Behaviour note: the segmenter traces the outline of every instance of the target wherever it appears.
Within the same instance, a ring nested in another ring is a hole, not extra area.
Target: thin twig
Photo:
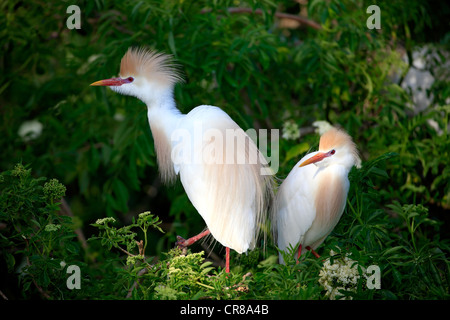
[[[141,279],[140,280],[136,280],[133,284],[128,291],[126,298],[131,298],[133,290],[138,286]],[[140,270],[137,276],[141,276],[148,272],[148,270],[149,269],[145,268],[141,270]]]
[[[145,262],[145,257],[143,251],[143,244],[142,239],[140,242],[136,241],[137,245],[138,243],[139,251],[141,253],[139,253],[144,259],[145,264],[150,268],[154,267],[146,261]],[[131,257],[134,257],[139,256],[134,254],[133,254],[124,249],[119,246],[116,246],[116,248],[117,248],[126,254]]]
[[[7,296],[0,290],[0,295],[4,300],[8,300]]]
[[[69,216],[73,218],[74,216],[72,212],[70,207],[67,202],[63,197],[61,200],[61,213],[67,216]],[[88,245],[87,246],[87,242],[83,232],[81,228],[77,228],[74,232],[76,233],[77,237],[83,248],[83,249],[87,249]]]
[[[33,275],[31,273],[31,279],[35,286],[41,294],[43,296],[48,299],[51,299],[50,295],[46,292],[39,286],[35,280]],[[27,265],[30,267],[31,265],[31,263],[28,256],[26,256]],[[29,244],[27,239],[25,239],[25,241],[28,249]]]
[[[302,136],[313,133],[315,132],[316,128],[312,126],[307,126],[309,127],[305,127],[299,128],[300,134]]]
[[[78,148],[77,153],[83,153],[89,151],[91,148],[98,149],[102,148],[104,145],[104,143],[102,142],[98,142],[93,145],[89,144],[87,144],[79,149]]]
[[[145,256],[144,247],[143,240],[139,240],[141,241],[136,241],[136,243],[138,246],[139,251],[139,255],[141,255],[145,260]]]
[[[323,28],[318,23],[314,21],[298,15],[289,14],[287,13],[275,12],[275,17],[285,19],[289,19],[294,20],[302,24],[317,30],[319,30]],[[264,13],[261,9],[252,10],[251,8],[243,8],[231,7],[226,10],[230,13],[247,13],[261,15]],[[202,14],[211,12],[213,10],[209,9],[205,9],[201,11]]]
[[[132,254],[119,246],[116,247],[119,249],[128,255],[129,256],[134,257],[137,255]]]

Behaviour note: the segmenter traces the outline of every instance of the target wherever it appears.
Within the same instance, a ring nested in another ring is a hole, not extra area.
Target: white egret
[[[291,171],[281,185],[275,198],[274,211],[274,218],[276,222],[277,240],[278,248],[284,251],[290,246],[294,247],[299,244],[296,256],[297,262],[302,252],[309,250],[318,258],[318,254],[314,250],[320,245],[336,226],[344,210],[350,184],[348,178],[348,174],[354,165],[359,167],[361,162],[356,146],[349,135],[341,129],[333,128],[324,133],[320,138],[319,151],[309,153],[300,160]],[[280,253],[280,263],[284,263],[283,259]]]
[[[186,114],[182,114],[176,106],[173,94],[174,86],[182,79],[170,55],[144,49],[136,49],[130,48],[121,60],[119,77],[93,82],[91,86],[108,86],[115,92],[136,97],[145,103],[148,109],[148,120],[154,141],[159,169],[163,182],[168,183],[173,182],[178,175],[190,200],[207,225],[207,229],[198,236],[187,240],[181,239],[176,243],[182,246],[187,246],[209,233],[226,248],[226,272],[229,272],[229,247],[240,253],[253,249],[260,232],[268,202],[272,196],[272,176],[263,173],[267,165],[266,160],[250,137],[221,109],[214,106],[202,105],[195,108]]]

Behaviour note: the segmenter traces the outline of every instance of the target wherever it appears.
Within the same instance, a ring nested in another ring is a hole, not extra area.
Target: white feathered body
[[[303,253],[308,246],[315,250],[334,229],[344,210],[349,186],[348,173],[349,169],[342,165],[336,164],[325,166],[308,165],[303,167],[298,166],[318,152],[313,152],[302,158],[295,166],[281,185],[276,196],[274,208],[277,221],[278,248],[285,251],[290,245],[294,248],[301,244]],[[280,253],[280,263],[284,262]]]
[[[149,109],[148,116],[155,143],[160,171],[164,180],[171,181],[179,175],[182,184],[190,200],[205,222],[213,237],[224,246],[242,253],[254,247],[264,218],[268,200],[272,191],[272,177],[260,173],[266,162],[256,145],[244,131],[220,108],[212,106],[198,106],[186,115],[177,112],[173,108]],[[245,144],[239,143],[245,140]]]

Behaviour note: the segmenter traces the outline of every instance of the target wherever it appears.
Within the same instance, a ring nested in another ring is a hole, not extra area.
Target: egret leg
[[[226,273],[229,273],[230,271],[230,248],[228,247],[226,247]]]
[[[309,246],[307,246],[306,249],[310,251],[316,258],[320,258],[320,255],[313,249]],[[302,247],[302,246],[300,243],[298,250],[298,255],[296,263],[298,264],[299,263],[299,259],[301,255]]]
[[[302,247],[302,246],[300,243],[298,250],[298,254],[296,262],[297,265],[299,263],[299,259],[301,255]]]
[[[320,255],[316,252],[311,247],[307,246],[306,249],[310,251],[316,258],[320,258]]]
[[[188,239],[185,239],[179,236],[177,236],[177,239],[176,246],[183,248],[184,248],[191,245],[197,241],[210,233],[209,229],[207,229],[199,234]]]

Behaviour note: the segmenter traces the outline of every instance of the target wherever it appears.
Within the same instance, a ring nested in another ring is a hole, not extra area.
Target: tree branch
[[[31,279],[35,286],[41,294],[41,295],[47,299],[51,299],[51,296],[42,288],[41,288],[35,280],[34,276],[30,272]],[[30,260],[28,256],[26,256],[26,258],[27,266],[31,267],[31,263]],[[25,239],[25,244],[26,242],[27,249],[29,249],[29,244],[28,239]]]
[[[132,254],[119,246],[115,247],[119,249],[120,249],[120,250],[129,256],[134,257],[137,255]]]
[[[314,29],[318,30],[323,29],[319,26],[321,25],[314,21],[298,15],[289,14],[287,13],[275,12],[275,17],[285,19],[289,19],[294,20],[302,24]],[[252,10],[251,8],[243,8],[231,7],[226,10],[230,13],[247,13],[261,15],[264,13],[261,9]],[[211,12],[213,10],[209,9],[203,9],[201,12],[202,14]]]
[[[70,207],[64,197],[61,200],[61,213],[67,216],[69,216],[73,218],[74,216],[72,212]],[[76,233],[77,237],[83,248],[84,249],[86,250],[88,246],[87,243],[86,239],[83,232],[81,228],[77,228],[74,232]]]
[[[127,299],[131,298],[133,290],[136,289],[139,284],[139,282],[142,280],[140,279],[135,281],[128,291],[126,298]],[[140,270],[137,276],[139,277],[143,275],[149,271],[147,270],[149,269],[145,268],[141,270]]]
[[[4,300],[8,300],[7,296],[0,290],[0,295]]]

